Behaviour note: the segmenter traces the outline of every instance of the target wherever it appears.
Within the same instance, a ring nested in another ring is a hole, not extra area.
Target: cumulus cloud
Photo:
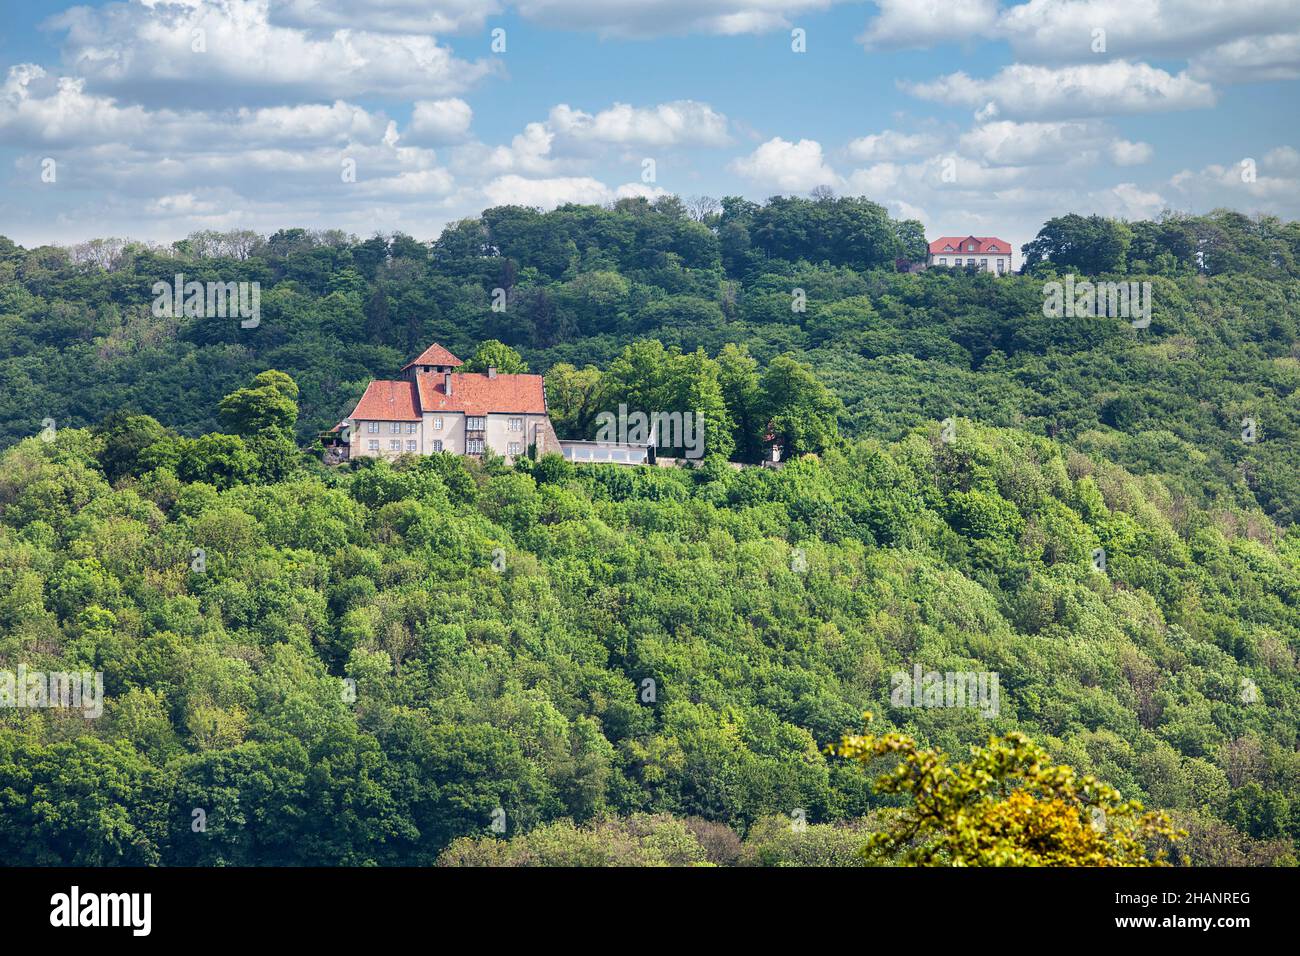
[[[467,90],[498,66],[493,61],[461,61],[431,36],[344,29],[322,34],[272,23],[269,0],[191,0],[187,2],[111,3],[103,7],[74,7],[47,20],[50,27],[64,31],[64,60],[99,89],[129,91],[139,100],[246,101],[252,95],[298,95],[308,98],[357,96],[367,94],[416,97]]]
[[[1108,137],[1103,124],[1087,121],[1035,122],[994,121],[976,127],[962,136],[959,142],[963,150],[999,165],[1060,162],[1081,156],[1093,155]]]
[[[1184,169],[1170,178],[1170,185],[1188,200],[1202,208],[1221,206],[1246,210],[1266,210],[1293,217],[1300,214],[1300,178],[1293,149],[1286,147],[1270,151],[1259,164],[1249,157],[1223,163],[1209,164],[1198,170]]]
[[[1282,146],[1273,149],[1266,153],[1263,159],[1263,165],[1268,169],[1283,172],[1300,172],[1300,152],[1289,146]]]
[[[550,128],[559,134],[575,140],[621,145],[658,147],[681,145],[723,146],[730,142],[727,119],[707,104],[688,100],[681,100],[644,108],[618,103],[593,115],[563,104],[552,109],[548,121]]]
[[[504,8],[495,0],[271,0],[271,12],[275,22],[311,28],[363,28],[371,30],[404,33],[454,33],[482,29],[487,17],[499,15]]]
[[[413,104],[411,123],[409,127],[412,137],[422,142],[449,143],[463,139],[469,131],[473,115],[471,107],[464,100],[457,98],[418,101]]]
[[[1158,192],[1142,189],[1132,183],[1122,183],[1095,194],[1095,206],[1098,211],[1116,217],[1130,220],[1153,219],[1169,206],[1167,202]]]
[[[888,130],[855,139],[849,143],[846,149],[847,153],[852,160],[862,162],[873,162],[893,160],[920,155],[938,149],[942,138],[933,133],[917,133],[911,134]]]
[[[597,179],[590,177],[567,177],[529,178],[511,174],[498,177],[487,184],[482,191],[489,205],[519,205],[549,209],[565,203],[602,204],[620,198],[640,196],[652,199],[667,192],[659,188],[631,182],[613,190]]]
[[[787,192],[805,192],[822,185],[832,185],[839,179],[825,161],[820,142],[804,138],[795,143],[776,137],[761,145],[747,156],[733,160],[729,168],[759,186]]]
[[[0,129],[10,145],[81,146],[112,143],[167,149],[244,152],[253,148],[275,145],[345,143],[356,140],[396,139],[394,124],[383,115],[346,102],[214,111],[148,109],[136,104],[120,104],[115,98],[87,94],[83,78],[51,77],[39,66],[24,64],[11,68],[0,90]]]
[[[980,124],[959,138],[959,145],[963,151],[996,165],[1020,164],[1024,165],[1047,164],[1085,164],[1095,162],[1104,154],[1116,165],[1134,165],[1149,160],[1152,148],[1147,144],[1120,139],[1108,124],[1097,120],[1015,122],[1002,120]]]
[[[990,32],[998,19],[998,0],[876,0],[879,14],[868,23],[867,29],[858,39],[867,49],[928,47],[941,42],[971,39]]]
[[[591,30],[605,36],[642,37],[699,33],[726,35],[749,34],[789,28],[799,14],[825,10],[837,0],[515,0],[515,5],[525,17],[547,26]]]
[[[1300,24],[1295,0],[1169,0],[1032,0],[1006,8],[997,23],[996,35],[1007,38],[1018,58],[1040,60],[1084,60],[1096,55],[1094,31],[1104,31],[1105,54],[1122,58],[1154,56],[1188,56],[1243,37],[1293,30]]]
[[[1056,68],[1024,64],[1010,64],[988,79],[974,78],[961,71],[928,82],[903,84],[904,89],[917,97],[946,104],[982,107],[984,115],[1057,118],[1139,113],[1212,107],[1217,97],[1209,84],[1191,78],[1185,71],[1174,75],[1146,64],[1118,60],[1095,64],[1083,64]]]
[[[1197,77],[1217,79],[1226,82],[1246,82],[1292,80],[1300,79],[1300,31],[1289,33],[1245,38],[1220,45],[1193,58],[1190,65],[1190,72]]]
[[[1111,161],[1119,166],[1128,166],[1137,165],[1148,162],[1154,156],[1154,151],[1150,144],[1143,142],[1135,142],[1116,138],[1108,147]]]

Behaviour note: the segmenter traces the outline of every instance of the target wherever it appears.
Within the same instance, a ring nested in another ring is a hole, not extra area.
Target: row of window
[[[470,439],[467,443],[467,454],[482,454],[486,443],[481,439]],[[522,442],[508,442],[507,447],[507,455],[514,457],[523,454]],[[389,451],[396,452],[403,452],[403,442],[399,439],[394,439],[389,442]],[[418,441],[409,439],[405,444],[405,452],[418,452]],[[369,450],[375,452],[380,451],[380,440],[371,438],[368,443]],[[431,443],[433,453],[437,453],[443,451],[443,441],[434,439]]]
[[[417,434],[419,426],[419,422],[390,422],[390,434],[402,434],[404,425],[406,434]],[[470,431],[485,431],[486,417],[472,416],[467,418],[466,428]],[[507,430],[511,432],[523,432],[523,418],[514,417],[507,420]],[[371,434],[378,434],[381,430],[381,421],[370,421],[366,423],[366,431]],[[443,430],[443,417],[435,416],[432,420],[432,428],[436,431]]]
[[[415,434],[418,430],[419,422],[413,422],[405,423],[399,422],[390,422],[390,434],[402,434],[404,424],[406,434]],[[379,433],[381,429],[381,423],[377,421],[371,421],[367,423],[367,432],[372,434]]]
[[[1001,259],[996,259],[996,266],[997,272],[1001,273],[1005,271],[1005,260]],[[989,266],[989,261],[986,257],[979,260],[979,266],[981,270],[987,270]],[[939,265],[949,265],[947,257],[941,257],[937,260]],[[976,258],[966,258],[965,264],[971,266],[976,265]],[[953,261],[954,266],[962,266],[962,261],[961,257],[956,257]]]
[[[403,442],[399,439],[394,439],[389,441],[389,451],[400,452],[403,450]],[[409,439],[406,443],[406,451],[410,452],[414,452],[418,451],[418,441]],[[368,447],[370,451],[380,451],[380,441],[377,439],[372,439],[368,441]]]

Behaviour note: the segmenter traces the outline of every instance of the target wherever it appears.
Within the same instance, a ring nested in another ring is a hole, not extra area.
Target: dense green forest
[[[1025,733],[1055,759],[1171,816],[1191,863],[1294,864],[1299,828],[1300,641],[1300,225],[1224,212],[1132,223],[1064,215],[1025,248],[1025,273],[896,272],[894,260],[923,254],[921,229],[857,198],[685,204],[672,198],[555,210],[491,209],[430,241],[306,232],[199,234],[165,249],[109,240],[27,251],[0,238],[0,669],[103,671],[103,718],[53,709],[0,708],[0,857],[11,863],[328,864],[620,863],[844,864],[906,801],[876,787],[881,771],[827,751],[874,713],[873,732],[900,731],[956,755],[996,734]],[[325,469],[310,452],[317,434],[346,414],[371,377],[388,377],[433,340],[466,357],[494,339],[544,374],[560,434],[587,437],[594,414],[625,398],[691,403],[722,424],[698,467],[669,469],[430,457]],[[1066,273],[1153,283],[1153,323],[1043,316],[1043,282]],[[261,323],[153,315],[153,283],[185,279],[261,282]],[[1000,711],[893,706],[890,675],[912,669],[999,674]],[[729,466],[755,457],[767,422],[776,422],[795,453],[782,470]]]

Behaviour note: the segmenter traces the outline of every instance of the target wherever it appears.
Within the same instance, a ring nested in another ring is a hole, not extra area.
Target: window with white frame
[[[981,258],[980,264],[981,270],[988,270],[988,258]]]
[[[947,265],[948,263],[947,257],[940,257],[938,261],[942,265]]]
[[[396,421],[390,422],[390,434],[401,434],[401,423]]]
[[[443,426],[443,418],[440,416],[435,416],[433,419],[433,424],[432,426],[434,430],[442,430]]]
[[[469,439],[466,444],[466,450],[468,454],[482,454],[484,451],[484,441],[481,439]]]
[[[402,447],[402,441],[399,439],[390,440],[390,450],[395,451],[401,451]]]
[[[512,432],[523,432],[523,418],[513,417],[508,419],[508,430]]]
[[[418,423],[412,422],[413,423],[408,423],[406,428],[407,434],[416,434],[418,429]]]
[[[380,423],[376,421],[371,421],[366,423],[368,433],[378,433],[380,430]]]
[[[511,456],[518,456],[522,454],[522,443],[518,442],[509,442],[507,446],[507,454]]]
[[[368,446],[369,450],[374,451],[378,451],[380,446],[378,439],[372,439],[368,441]]]
[[[477,416],[472,416],[467,418],[466,427],[467,431],[481,431],[485,430],[485,417]]]
[[[431,442],[433,452],[439,453],[443,451],[443,443],[441,439],[436,439]]]

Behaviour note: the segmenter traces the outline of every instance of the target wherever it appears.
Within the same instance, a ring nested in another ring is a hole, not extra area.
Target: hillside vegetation
[[[361,241],[288,229],[270,238],[198,235],[168,251],[101,242],[70,252],[0,246],[0,669],[103,671],[106,701],[101,719],[56,709],[0,708],[0,857],[15,864],[854,863],[866,839],[907,818],[908,793],[880,784],[889,758],[861,767],[850,744],[869,710],[876,739],[911,739],[959,758],[994,735],[1026,734],[1055,761],[1112,785],[1121,799],[1168,812],[1191,863],[1293,864],[1300,823],[1296,652],[1300,645],[1298,229],[1225,213],[1136,225],[1065,219],[1048,224],[1029,257],[1032,276],[892,272],[894,257],[917,254],[918,229],[861,200],[728,202],[698,222],[677,203],[489,211],[426,246],[402,236]],[[547,382],[558,424],[575,435],[620,396],[639,393],[707,401],[732,427],[697,468],[574,467],[553,456],[508,466],[441,455],[327,470],[302,450],[347,411],[370,377],[387,377],[434,339],[467,358],[488,338],[513,346]],[[1043,317],[1042,278],[1088,267],[1154,283],[1154,322]],[[187,278],[262,281],[262,323],[153,317],[149,286],[182,271]],[[914,668],[999,675],[999,712],[895,705],[890,675]],[[804,419],[820,422],[784,469],[737,468],[768,418]],[[881,862],[946,862],[965,851],[950,833],[930,853],[901,846]],[[1059,832],[1089,860],[1097,839],[1072,825]],[[1089,259],[1114,240],[1126,250],[1120,261]],[[1241,441],[1241,418],[1258,420],[1260,441]],[[491,311],[494,288],[508,289],[506,311]]]

